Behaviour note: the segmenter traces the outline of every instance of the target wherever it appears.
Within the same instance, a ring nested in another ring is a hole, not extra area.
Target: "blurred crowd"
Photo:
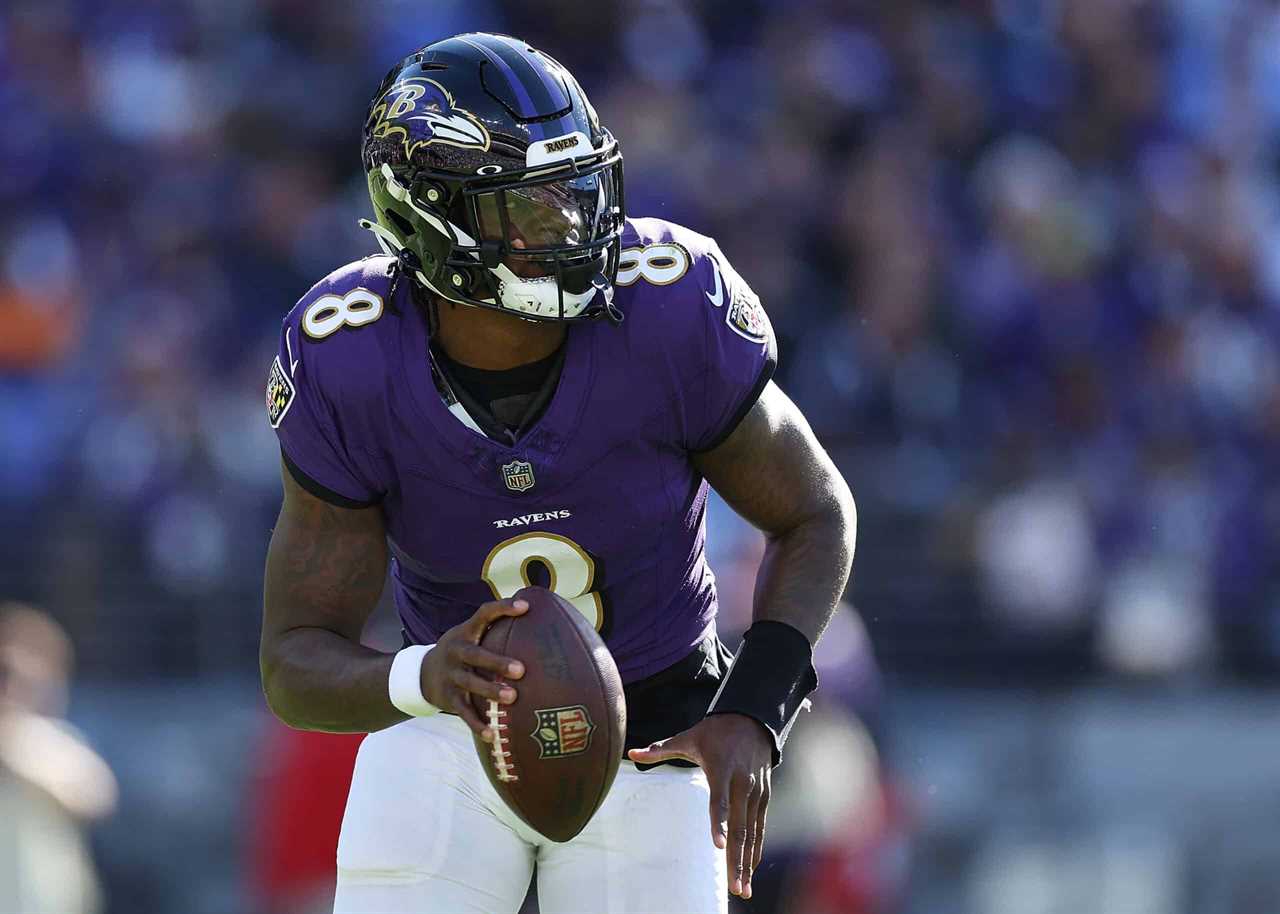
[[[962,3],[738,0],[500,3],[495,0],[395,0],[366,4],[293,0],[10,0],[0,17],[0,237],[0,570],[7,595],[43,601],[72,629],[90,670],[136,674],[249,668],[263,551],[279,495],[277,451],[262,413],[262,385],[279,318],[316,279],[371,247],[354,222],[368,207],[356,149],[367,100],[388,65],[421,43],[460,30],[504,30],[526,37],[570,66],[624,146],[630,213],[666,217],[711,234],[763,297],[782,340],[780,378],[835,454],[860,500],[862,528],[854,594],[889,665],[905,671],[990,670],[996,660],[1056,673],[1111,671],[1147,676],[1218,669],[1265,674],[1280,659],[1280,511],[1273,449],[1280,443],[1280,182],[1280,8],[1262,0],[971,0]]]
[[[906,671],[991,670],[993,659],[1055,673],[1117,671],[1144,676],[1216,669],[1265,674],[1280,659],[1280,514],[1273,453],[1280,437],[1280,183],[1280,9],[1264,0],[971,0],[963,3],[733,0],[510,4],[487,0],[349,3],[292,0],[11,0],[0,17],[0,248],[0,570],[7,595],[43,601],[72,629],[90,670],[136,674],[249,668],[263,549],[279,496],[277,451],[262,414],[262,383],[278,319],[318,277],[371,249],[354,222],[368,208],[356,150],[366,104],[384,69],[413,47],[461,29],[503,30],[525,36],[570,66],[624,146],[630,212],[671,218],[713,235],[766,302],[782,341],[780,378],[838,458],[860,501],[862,526],[855,596],[890,666]]]

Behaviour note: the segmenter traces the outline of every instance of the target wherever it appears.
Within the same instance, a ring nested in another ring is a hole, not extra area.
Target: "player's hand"
[[[421,690],[427,701],[442,710],[457,714],[486,742],[492,742],[493,733],[472,703],[471,695],[509,705],[516,700],[516,691],[511,685],[495,681],[495,677],[512,680],[523,676],[524,666],[520,661],[494,653],[480,646],[479,642],[489,625],[504,616],[520,616],[528,610],[528,603],[523,600],[499,600],[485,603],[467,620],[445,632],[424,659],[421,671]]]
[[[725,713],[708,716],[681,734],[653,743],[646,749],[631,749],[628,756],[633,762],[654,763],[678,758],[694,762],[704,770],[710,786],[711,834],[716,847],[726,849],[730,893],[751,898],[751,877],[762,856],[773,754],[773,741],[766,728],[754,719],[740,714]]]

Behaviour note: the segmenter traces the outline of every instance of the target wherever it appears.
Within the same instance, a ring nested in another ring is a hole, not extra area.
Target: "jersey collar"
[[[400,350],[398,359],[408,383],[409,397],[418,413],[437,433],[439,441],[459,459],[466,461],[480,478],[501,480],[498,465],[516,456],[526,459],[553,459],[567,446],[586,407],[595,372],[597,333],[613,328],[600,320],[571,325],[564,346],[564,358],[558,381],[546,394],[551,398],[539,419],[520,430],[513,441],[495,440],[484,433],[482,425],[449,385],[445,373],[435,370],[430,353],[430,336],[424,311],[405,293],[405,332],[399,336]],[[446,392],[442,393],[433,372],[443,381]]]

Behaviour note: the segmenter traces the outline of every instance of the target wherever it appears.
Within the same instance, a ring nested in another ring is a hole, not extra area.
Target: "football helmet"
[[[576,80],[557,61],[512,37],[480,33],[455,36],[427,45],[398,63],[385,77],[370,106],[363,131],[362,156],[376,221],[361,220],[410,278],[434,295],[452,302],[506,311],[531,320],[572,320],[619,315],[612,303],[624,221],[622,159],[617,142],[600,121]]]

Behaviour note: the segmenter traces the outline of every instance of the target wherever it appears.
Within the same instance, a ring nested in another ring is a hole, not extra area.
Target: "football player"
[[[846,585],[854,547],[855,511],[849,490],[796,408],[773,383],[776,341],[760,301],[711,239],[663,220],[625,216],[621,153],[574,78],[558,62],[511,37],[471,33],[430,44],[395,65],[378,89],[365,122],[361,151],[375,218],[365,223],[386,253],[341,267],[310,290],[286,317],[268,380],[266,411],[282,445],[284,500],[267,559],[261,669],[269,706],[288,725],[323,731],[370,731],[359,754],[338,850],[337,912],[515,912],[536,864],[543,912],[724,912],[729,891],[750,898],[752,872],[761,859],[770,781],[790,726],[816,683],[811,652]],[[584,832],[562,845],[544,839],[503,806],[481,769],[470,735],[493,738],[471,702],[515,700],[524,658],[496,656],[477,644],[488,624],[528,608],[512,594],[530,582],[550,587],[576,607],[602,633],[626,684],[629,753],[606,800]],[[751,626],[736,657],[716,637],[716,590],[704,551],[707,484],[768,536]],[[393,656],[361,647],[360,632],[382,589],[389,564],[406,646]]]

